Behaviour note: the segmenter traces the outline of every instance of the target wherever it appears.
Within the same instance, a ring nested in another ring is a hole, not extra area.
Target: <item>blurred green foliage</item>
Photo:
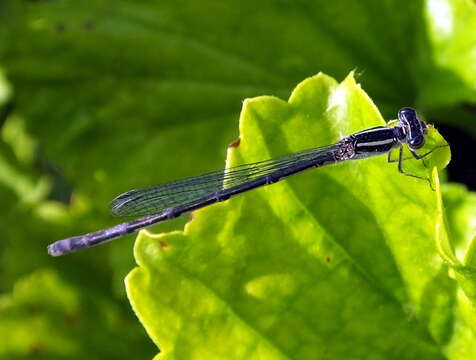
[[[402,106],[415,106],[433,121],[449,123],[476,132],[468,105],[476,101],[476,5],[470,0],[382,1],[231,1],[223,2],[190,0],[180,1],[31,1],[5,0],[0,2],[0,190],[2,239],[0,243],[0,333],[0,358],[32,358],[150,358],[157,351],[132,313],[124,295],[122,279],[132,267],[132,237],[92,250],[58,259],[49,259],[44,248],[52,241],[113,224],[106,205],[113,196],[125,190],[195,174],[223,166],[226,145],[238,137],[238,115],[244,98],[269,94],[285,98],[302,79],[322,71],[342,80],[353,68],[360,73],[359,81],[388,120]],[[461,189],[443,192],[452,203],[446,208],[451,244],[464,255],[473,230],[470,225],[474,215],[474,196]],[[160,225],[156,231],[180,229],[186,219]],[[455,329],[466,344],[474,338],[468,326]],[[459,345],[449,342],[447,356],[455,358]],[[457,306],[454,311],[467,314],[474,310]],[[449,341],[449,337],[432,335],[434,341]],[[429,318],[411,320],[426,325]],[[327,132],[314,141],[331,138]],[[471,290],[457,292],[463,299]]]

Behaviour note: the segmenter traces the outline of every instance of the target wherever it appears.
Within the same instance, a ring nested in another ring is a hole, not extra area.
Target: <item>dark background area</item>
[[[452,154],[452,159],[447,168],[448,176],[448,181],[463,183],[471,190],[476,190],[476,162],[473,157],[474,151],[476,144],[476,139],[473,134],[458,128],[446,125],[437,124],[437,127],[451,146]],[[476,120],[476,110],[471,110],[475,115],[475,122]]]

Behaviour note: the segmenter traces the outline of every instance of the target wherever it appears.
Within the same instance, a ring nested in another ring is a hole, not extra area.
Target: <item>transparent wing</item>
[[[246,164],[201,175],[142,189],[135,189],[122,194],[113,199],[110,204],[111,212],[117,216],[143,216],[160,212],[168,208],[174,207],[193,202],[213,194],[218,191],[235,187],[291,166],[302,163],[311,161],[333,149],[336,145],[323,147],[306,150],[279,158],[250,164]]]

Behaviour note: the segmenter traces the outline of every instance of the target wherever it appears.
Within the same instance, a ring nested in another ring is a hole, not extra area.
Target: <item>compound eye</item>
[[[424,137],[422,136],[417,136],[408,141],[408,145],[413,149],[417,149],[421,148],[424,144]]]
[[[408,108],[403,108],[399,111],[398,116],[399,120],[407,122],[412,119],[416,119],[416,113],[414,109],[410,108],[406,107]]]

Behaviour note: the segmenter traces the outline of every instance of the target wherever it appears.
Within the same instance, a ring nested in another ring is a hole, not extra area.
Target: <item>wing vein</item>
[[[333,149],[337,145],[332,145],[324,147],[311,149],[274,159],[262,161],[250,164],[245,164],[184,179],[141,189],[135,189],[122,194],[113,199],[110,204],[111,212],[117,216],[142,216],[157,213],[166,209],[197,201],[220,191],[236,187],[248,182],[293,167],[297,164],[309,161]]]

